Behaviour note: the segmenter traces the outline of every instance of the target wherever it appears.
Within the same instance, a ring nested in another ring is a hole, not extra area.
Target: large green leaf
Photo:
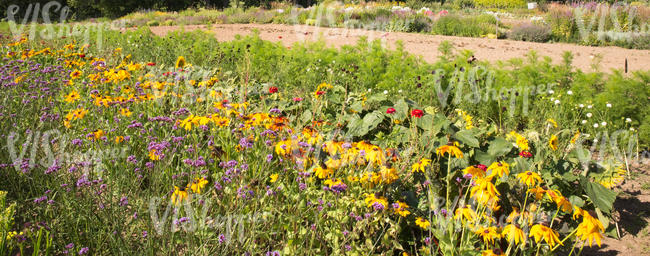
[[[513,147],[512,143],[502,138],[497,138],[490,142],[490,144],[487,153],[496,157],[505,155],[506,154],[511,151]]]
[[[469,146],[472,147],[479,147],[479,142],[478,140],[473,134],[470,130],[462,130],[456,133],[455,133],[453,137],[458,140],[464,144]]]
[[[604,213],[610,214],[613,207],[613,204],[616,198],[617,193],[609,189],[598,183],[593,182],[589,181],[586,177],[581,177],[580,182],[587,195],[594,205]]]

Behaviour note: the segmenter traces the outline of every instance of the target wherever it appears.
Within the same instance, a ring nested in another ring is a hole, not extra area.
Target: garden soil
[[[276,42],[281,42],[284,46],[291,47],[295,42],[314,41],[323,40],[327,45],[339,48],[345,45],[354,45],[362,36],[371,40],[380,39],[387,48],[395,49],[398,41],[402,41],[404,49],[409,53],[420,56],[426,61],[431,63],[438,60],[439,55],[438,46],[444,41],[450,41],[457,50],[471,50],[478,60],[487,60],[494,63],[500,61],[505,62],[514,58],[521,58],[525,60],[527,54],[533,50],[540,56],[549,56],[554,64],[562,63],[564,52],[568,51],[574,55],[573,66],[585,72],[594,71],[594,66],[600,71],[611,73],[613,68],[624,71],[627,58],[628,72],[650,69],[650,50],[642,50],[626,49],[618,47],[595,47],[561,43],[539,43],[496,39],[447,36],[395,32],[373,31],[357,29],[330,28],[298,25],[265,24],[218,24],[214,25],[164,26],[151,27],[152,32],[162,36],[173,30],[184,29],[188,31],[200,29],[212,32],[219,41],[227,41],[235,39],[235,35],[248,35],[258,30],[261,39]]]

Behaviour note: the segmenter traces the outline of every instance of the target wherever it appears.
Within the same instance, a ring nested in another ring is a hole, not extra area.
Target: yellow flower
[[[431,161],[431,160],[426,158],[422,158],[416,163],[412,165],[412,171],[415,172],[419,172],[417,171],[424,173],[427,166],[430,165]]]
[[[208,184],[208,180],[206,180],[206,179],[202,177],[198,179],[195,179],[192,183],[190,187],[193,192],[196,193],[201,193],[201,190]]]
[[[74,70],[74,71],[70,73],[70,78],[73,80],[78,78],[81,77],[82,73],[82,72],[78,70]]]
[[[550,140],[549,141],[549,147],[554,151],[558,149],[558,137],[556,135],[552,135]]]
[[[285,140],[277,143],[275,147],[275,151],[277,155],[284,156],[289,155],[287,154],[291,153],[291,149],[292,141],[290,140]]]
[[[471,223],[473,223],[477,218],[477,214],[474,212],[475,211],[468,206],[470,205],[466,205],[466,206],[456,209],[454,217],[454,219],[461,219],[462,222],[467,221]]]
[[[175,67],[177,68],[175,69],[182,68],[185,66],[186,62],[185,58],[183,56],[179,56],[177,59]]]
[[[545,226],[541,224],[536,224],[530,229],[530,233],[529,237],[534,237],[535,242],[538,243],[543,239],[550,247],[554,247],[558,242],[561,245],[563,245],[559,239],[557,232],[548,227]]]
[[[456,158],[463,158],[463,154],[461,150],[457,147],[458,143],[456,142],[450,145],[445,145],[441,146],[436,149],[436,154],[444,157],[445,154],[447,154],[451,157],[452,156]]]
[[[529,150],[529,146],[528,141],[525,137],[519,134],[514,131],[511,131],[508,135],[507,137],[510,138],[514,138],[517,146],[520,150],[527,151]]]
[[[538,200],[539,200],[543,197],[546,192],[546,190],[540,187],[536,187],[534,188],[528,189],[527,193],[533,193],[535,195],[535,199]]]
[[[96,130],[92,132],[94,140],[95,139],[100,139],[105,134],[103,130],[99,129],[97,130]]]
[[[489,227],[485,228],[480,228],[474,232],[478,235],[483,239],[484,243],[489,244],[493,243],[495,239],[500,239],[501,237],[500,233],[498,232],[496,227]]]
[[[548,122],[555,128],[557,128],[558,127],[557,122],[553,119],[547,119]]]
[[[393,209],[396,214],[398,214],[403,217],[410,215],[410,211],[406,208],[409,208],[409,206],[405,203],[398,201],[396,203],[398,207]]]
[[[488,250],[484,250],[481,252],[481,256],[505,256],[505,255],[501,250],[497,248],[498,249]]]
[[[583,220],[581,224],[577,228],[576,237],[583,241],[588,241],[591,248],[593,242],[595,241],[600,248],[601,244],[602,237],[604,236],[600,233],[604,231],[602,223],[597,219],[593,217],[586,211],[582,211]]]
[[[534,187],[537,183],[541,183],[542,180],[540,176],[536,173],[530,171],[526,171],[521,173],[517,175],[517,177],[521,183],[525,184],[529,187]]]
[[[65,102],[70,103],[71,103],[81,98],[77,91],[71,91],[65,98]]]
[[[493,199],[499,199],[496,197],[500,194],[493,183],[491,182],[491,178],[480,178],[475,180],[476,183],[477,184],[470,189],[470,196],[476,199],[479,203],[486,204]]]
[[[188,198],[189,195],[186,187],[180,187],[174,186],[175,189],[171,197],[172,203],[178,205],[183,201]]]
[[[388,204],[388,202],[386,198],[379,196],[381,197],[376,197],[375,194],[374,194],[370,193],[372,194],[367,194],[365,199],[364,200],[368,208],[369,207],[374,207],[376,203],[377,204],[381,204],[381,205],[384,209]]]
[[[120,114],[127,117],[133,114],[132,113],[128,108],[123,108],[120,110]]]
[[[556,190],[548,190],[547,193],[549,196],[557,205],[562,211],[569,213],[571,213],[573,209],[573,205],[563,196],[562,196],[560,192]]]
[[[462,170],[463,174],[465,175],[469,174],[472,175],[472,178],[481,178],[485,176],[485,171],[482,170],[482,169],[475,166],[470,166]]]
[[[493,177],[501,177],[509,174],[509,166],[506,162],[500,161],[499,162],[495,162],[490,165],[487,169],[488,173],[489,173],[488,177],[492,178]]]
[[[313,173],[320,179],[325,179],[330,177],[334,172],[334,169],[324,168],[319,164],[314,168]]]
[[[279,176],[279,174],[275,173],[271,175],[270,176],[270,181],[271,183],[275,183],[277,180]]]
[[[427,230],[430,225],[430,223],[429,221],[424,219],[420,217],[418,217],[415,222],[416,224],[416,225],[425,230]]]
[[[155,161],[160,160],[160,155],[158,155],[156,149],[151,149],[149,152],[148,157],[149,155],[150,160]]]
[[[576,131],[576,132],[570,141],[571,144],[575,144],[576,142],[579,138],[581,134],[580,131]]]
[[[523,232],[518,226],[518,225],[509,224],[504,227],[502,231],[502,235],[506,238],[509,243],[513,242],[517,245],[521,243],[525,243],[526,239]]]

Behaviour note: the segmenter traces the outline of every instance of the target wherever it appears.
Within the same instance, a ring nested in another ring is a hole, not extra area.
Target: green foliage
[[[531,23],[525,23],[514,27],[508,32],[508,38],[510,39],[523,41],[536,42],[545,42],[549,40],[551,35],[550,27],[544,25],[540,25]]]
[[[485,8],[522,8],[526,6],[526,1],[524,0],[474,0],[476,6],[482,7]]]
[[[432,33],[436,34],[445,35],[476,37],[483,36],[490,33],[495,34],[496,20],[492,15],[480,15],[476,17],[469,17],[454,15],[446,15],[437,20],[433,25],[431,29]]]

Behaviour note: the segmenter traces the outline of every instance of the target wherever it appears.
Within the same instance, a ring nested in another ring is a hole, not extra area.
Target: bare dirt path
[[[568,51],[574,54],[573,66],[585,72],[593,71],[592,64],[602,56],[602,59],[599,66],[601,71],[609,72],[613,69],[623,69],[627,58],[629,71],[642,70],[650,70],[650,50],[634,50],[617,47],[595,47],[558,43],[537,43],[507,40],[430,35],[411,33],[373,31],[357,29],[328,28],[299,25],[265,24],[219,24],[215,25],[165,26],[151,27],[152,32],[158,35],[165,35],[170,31],[183,29],[188,30],[202,29],[214,33],[219,42],[233,40],[236,35],[250,35],[254,30],[258,30],[261,39],[279,42],[288,47],[297,42],[316,41],[322,38],[328,46],[338,47],[355,44],[360,37],[364,36],[371,40],[378,39],[382,40],[387,48],[394,49],[397,41],[402,40],[405,50],[412,54],[422,56],[425,61],[432,62],[437,60],[439,53],[437,49],[440,43],[444,41],[450,41],[458,49],[465,49],[473,51],[476,58],[492,62],[509,60],[513,58],[525,58],[526,54],[533,50],[537,51],[538,55],[550,57],[554,63],[561,63],[563,52]]]

